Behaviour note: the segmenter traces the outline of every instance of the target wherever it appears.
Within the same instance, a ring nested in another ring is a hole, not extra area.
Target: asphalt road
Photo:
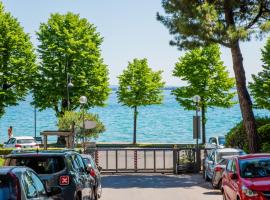
[[[210,183],[203,180],[200,174],[185,175],[181,175],[143,174],[127,174],[123,175],[103,175],[102,180],[103,191],[101,200],[221,200],[222,198],[221,194],[219,190],[213,190]]]

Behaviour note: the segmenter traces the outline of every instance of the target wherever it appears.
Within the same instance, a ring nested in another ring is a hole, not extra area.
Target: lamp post
[[[69,88],[72,88],[74,86],[72,82],[71,81],[72,77],[68,74],[70,73],[67,73],[67,83],[66,87],[67,91],[67,106],[68,110],[70,110],[70,106],[69,93]]]
[[[200,137],[200,124],[199,109],[199,105],[200,99],[201,99],[199,95],[195,95],[193,98],[194,104],[195,102],[196,110],[193,122],[193,138],[196,139],[196,171],[199,171],[200,164],[199,166],[200,160],[199,160],[200,158],[199,153],[200,153],[199,151],[198,140]]]
[[[87,97],[85,96],[81,96],[79,100],[80,103],[82,108],[83,114],[82,112],[83,116],[83,150],[85,154],[85,126],[84,111],[84,106],[87,102]]]

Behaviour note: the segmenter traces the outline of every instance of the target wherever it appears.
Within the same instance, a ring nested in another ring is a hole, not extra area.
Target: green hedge
[[[242,121],[239,123],[234,127],[230,130],[226,137],[226,146],[231,147],[237,147],[242,149],[247,152],[248,152],[248,144],[247,135],[244,128],[243,123]],[[270,152],[270,118],[265,117],[261,118],[262,117],[257,117],[256,119],[256,123],[258,135],[258,139],[259,149],[260,152]]]
[[[0,158],[0,166],[3,166],[4,162],[4,159]]]

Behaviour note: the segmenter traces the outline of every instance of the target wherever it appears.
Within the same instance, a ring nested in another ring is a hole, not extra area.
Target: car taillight
[[[223,168],[219,166],[216,166],[214,170],[217,172],[219,172],[223,170]]]
[[[59,181],[59,185],[64,186],[69,185],[70,181],[70,177],[66,175],[64,176],[60,176]]]
[[[16,149],[17,148],[21,148],[23,146],[19,144],[15,144]]]
[[[21,200],[21,195],[20,184],[18,178],[12,173],[7,174],[11,177],[12,181],[12,186],[14,189],[15,190],[14,193],[16,196],[16,200]]]
[[[96,176],[95,170],[93,169],[91,169],[90,174],[93,178],[94,177]]]

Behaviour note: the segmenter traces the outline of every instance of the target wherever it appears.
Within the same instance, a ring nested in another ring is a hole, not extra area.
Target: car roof
[[[255,154],[249,154],[238,156],[238,158],[242,160],[243,159],[247,159],[258,158],[262,158],[266,157],[270,158],[270,153],[259,153]]]
[[[38,156],[63,156],[69,154],[76,153],[75,151],[69,150],[37,150],[14,150],[12,153],[6,156],[7,158],[12,157],[21,157]]]
[[[4,166],[0,168],[0,175],[5,175],[13,171],[14,170],[24,170],[29,169],[30,171],[30,168],[23,166]]]
[[[243,152],[243,150],[242,149],[230,148],[219,148],[221,149],[216,149],[216,151],[220,153],[225,152]]]
[[[34,137],[30,136],[17,136],[12,138],[19,139],[34,139]]]

